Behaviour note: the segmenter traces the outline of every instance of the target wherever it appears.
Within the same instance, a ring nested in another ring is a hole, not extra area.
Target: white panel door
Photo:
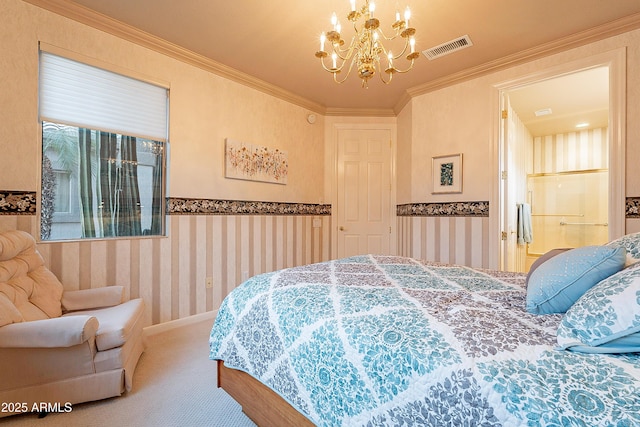
[[[337,224],[338,228],[337,241],[338,258],[362,254],[390,254],[391,222],[391,138],[390,129],[339,129],[338,134],[338,143]]]

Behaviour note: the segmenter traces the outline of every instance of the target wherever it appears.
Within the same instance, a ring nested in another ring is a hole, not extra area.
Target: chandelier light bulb
[[[350,0],[351,8],[351,10],[352,12],[356,10],[356,0]]]
[[[369,4],[369,8],[370,18],[373,18],[376,7],[375,3],[374,2],[370,2]]]
[[[322,32],[320,38],[320,51],[324,51],[325,42],[326,40],[326,36],[324,32]]]
[[[337,16],[335,12],[333,12],[331,19],[331,23],[335,30],[336,25],[338,21]]]
[[[414,53],[415,51],[415,39],[416,38],[412,37],[410,39],[410,53]]]
[[[406,24],[407,28],[409,25],[409,21],[411,17],[411,12],[409,7],[407,5],[407,7],[404,13],[404,17]]]

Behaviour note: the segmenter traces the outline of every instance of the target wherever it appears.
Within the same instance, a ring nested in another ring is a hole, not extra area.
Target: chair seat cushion
[[[79,311],[66,314],[63,316],[84,315],[88,315],[96,317],[99,323],[99,327],[96,336],[96,344],[99,351],[103,351],[122,346],[131,336],[137,323],[141,321],[144,310],[144,303],[141,298],[130,300],[116,306],[92,310]]]

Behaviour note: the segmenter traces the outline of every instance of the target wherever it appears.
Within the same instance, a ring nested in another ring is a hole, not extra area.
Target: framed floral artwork
[[[463,172],[462,153],[433,157],[432,160],[433,186],[432,194],[458,193],[462,193],[462,178]]]
[[[225,177],[227,178],[257,181],[280,184],[287,184],[288,170],[288,155],[286,151],[247,143],[227,138],[225,145]]]

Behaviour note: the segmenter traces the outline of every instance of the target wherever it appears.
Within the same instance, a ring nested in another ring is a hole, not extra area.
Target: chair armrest
[[[80,344],[95,336],[99,325],[98,321],[94,316],[79,315],[77,316],[71,316],[16,323],[0,327],[0,348],[45,348],[68,347]]]
[[[124,295],[124,286],[108,286],[99,288],[70,291],[63,292],[62,298],[61,302],[65,312],[84,310],[114,306],[122,303]]]

